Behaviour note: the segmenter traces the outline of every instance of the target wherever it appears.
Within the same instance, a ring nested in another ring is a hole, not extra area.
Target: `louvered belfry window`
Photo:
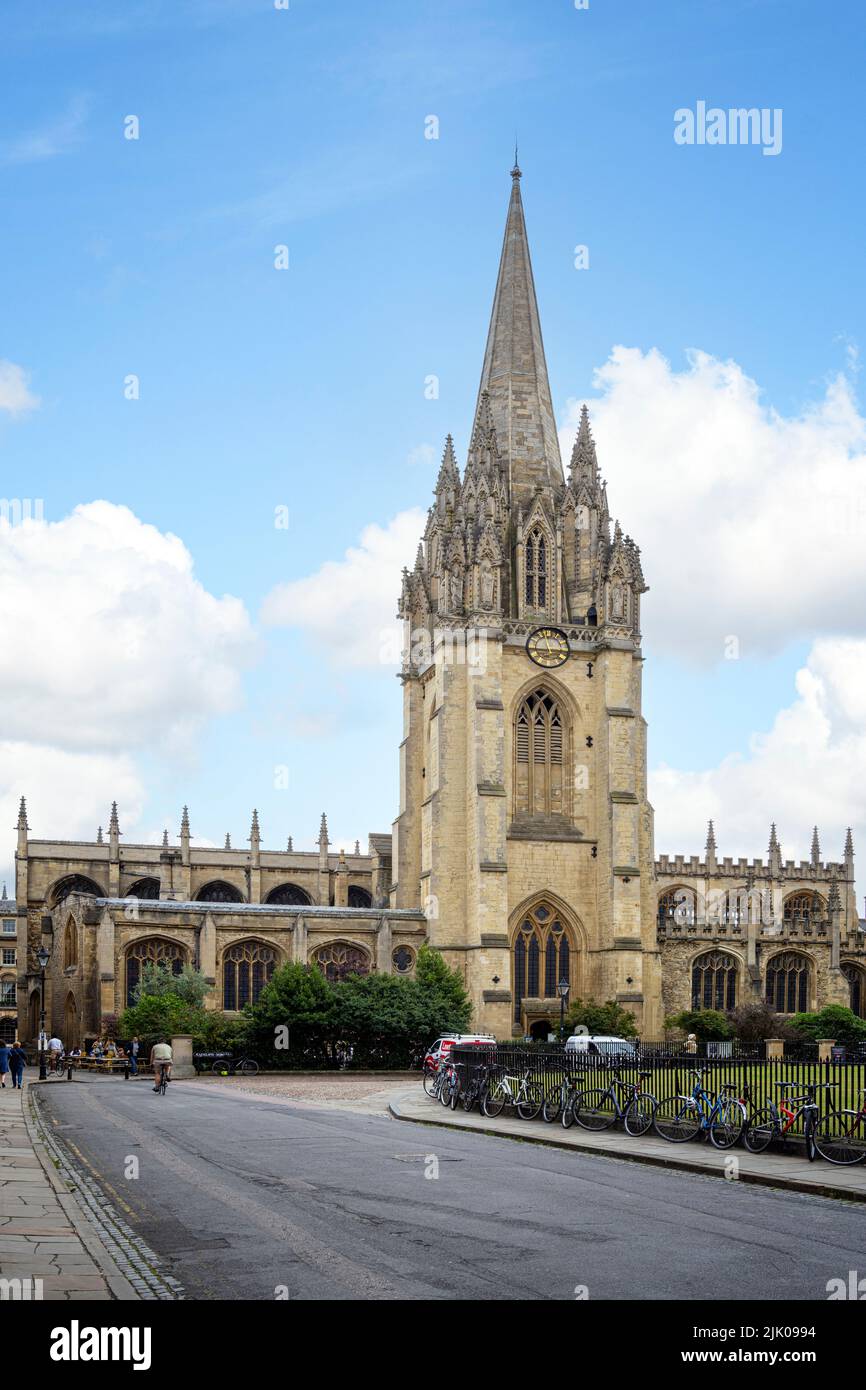
[[[515,788],[514,807],[515,815],[536,815],[569,814],[565,777],[567,734],[562,712],[554,696],[540,687],[527,696],[519,706],[514,729]]]
[[[525,600],[528,608],[542,611],[546,610],[548,595],[548,544],[545,535],[539,528],[535,528],[530,533],[525,546]]]

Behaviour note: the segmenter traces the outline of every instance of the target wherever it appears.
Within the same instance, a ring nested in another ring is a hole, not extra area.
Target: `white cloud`
[[[770,821],[776,821],[784,858],[808,858],[813,823],[819,826],[823,858],[841,860],[846,828],[855,827],[855,847],[860,827],[866,828],[866,640],[829,638],[816,641],[805,666],[796,673],[796,698],[780,711],[769,731],[752,735],[748,756],[730,756],[714,767],[692,773],[663,766],[650,773],[650,797],[656,809],[656,852],[691,854],[703,849],[703,833],[707,820],[714,819],[719,855],[766,856]]]
[[[254,641],[246,610],[238,599],[210,595],[193,575],[191,557],[180,539],[141,522],[128,508],[99,501],[80,506],[61,522],[26,522],[16,527],[0,520],[0,619],[4,663],[15,675],[4,696],[4,735],[10,739],[49,744],[61,749],[114,752],[183,747],[206,719],[236,709],[240,699],[240,670],[253,655]]]
[[[39,401],[29,390],[29,377],[23,368],[7,360],[0,360],[0,411],[5,411],[14,416],[38,407]]]
[[[707,663],[721,658],[726,637],[737,636],[742,656],[769,654],[791,641],[832,632],[866,634],[866,421],[859,412],[848,380],[841,376],[830,382],[819,399],[795,416],[784,417],[762,401],[758,387],[737,364],[691,351],[686,369],[677,373],[658,352],[617,347],[594,378],[602,396],[589,406],[602,472],[608,479],[611,510],[642,548],[645,574],[652,591],[643,607],[644,629],[651,646]],[[562,435],[564,456],[569,456],[580,405],[572,400]]]
[[[420,444],[410,450],[406,460],[408,467],[425,469],[429,471],[435,471],[436,460],[436,450],[430,444]]]
[[[90,102],[86,95],[78,95],[72,98],[64,112],[40,126],[15,138],[0,143],[0,162],[11,164],[39,162],[66,152],[80,141],[88,113]]]
[[[300,628],[324,645],[336,663],[353,667],[374,667],[391,663],[400,646],[395,614],[399,597],[401,568],[412,566],[425,522],[425,513],[417,508],[397,514],[384,528],[374,523],[363,530],[359,546],[348,549],[341,561],[328,561],[313,575],[279,585],[265,597],[260,616],[265,625]]]

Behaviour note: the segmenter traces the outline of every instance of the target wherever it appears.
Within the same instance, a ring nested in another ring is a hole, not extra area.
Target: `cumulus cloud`
[[[207,718],[234,710],[240,699],[240,671],[254,653],[254,638],[243,603],[231,597],[214,598],[194,577],[191,557],[180,539],[141,522],[129,509],[100,500],[79,507],[59,522],[28,521],[16,526],[0,520],[0,621],[6,668],[15,672],[4,697],[4,736],[64,749],[112,752],[183,746]]]
[[[362,532],[359,545],[348,549],[342,560],[325,562],[315,574],[277,586],[264,600],[260,617],[265,625],[300,628],[326,647],[335,660],[350,667],[375,667],[396,662],[400,651],[399,628],[395,621],[402,567],[412,565],[425,522],[425,513],[417,508],[399,513],[384,527],[371,523]]]
[[[608,479],[611,510],[642,548],[645,574],[652,591],[644,606],[644,631],[653,650],[668,650],[706,664],[722,657],[725,639],[736,636],[743,656],[770,654],[792,641],[834,632],[866,634],[866,424],[845,376],[832,379],[818,399],[793,416],[784,416],[763,401],[758,387],[737,364],[692,351],[684,370],[677,372],[659,352],[616,347],[594,378],[601,397],[589,404],[602,472]],[[564,456],[569,456],[581,402],[570,401],[562,436]]]
[[[7,360],[0,360],[0,411],[4,411],[14,416],[24,413],[37,407],[39,403],[38,398],[29,391],[29,377],[22,367]]]
[[[779,712],[769,731],[752,735],[748,755],[726,757],[719,765],[700,771],[683,771],[661,765],[650,774],[650,797],[656,809],[657,852],[693,853],[703,848],[702,828],[710,818],[715,821],[719,855],[766,855],[770,821],[777,822],[784,858],[808,858],[813,823],[819,824],[824,859],[841,859],[846,828],[866,825],[866,640],[826,638],[816,642],[805,665],[795,674],[796,697]]]

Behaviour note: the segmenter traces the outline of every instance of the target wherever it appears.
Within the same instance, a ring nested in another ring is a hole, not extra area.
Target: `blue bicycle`
[[[653,1124],[659,1136],[671,1143],[689,1142],[700,1134],[709,1139],[716,1148],[723,1150],[733,1147],[741,1137],[747,1121],[746,1107],[736,1095],[737,1087],[731,1083],[723,1084],[716,1096],[707,1092],[703,1085],[706,1070],[693,1070],[694,1086],[690,1095],[675,1095],[662,1100],[656,1108]]]

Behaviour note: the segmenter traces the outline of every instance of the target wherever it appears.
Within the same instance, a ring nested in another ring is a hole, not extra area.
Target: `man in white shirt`
[[[153,1089],[158,1092],[160,1080],[160,1069],[164,1068],[167,1081],[171,1079],[171,1067],[173,1058],[171,1046],[164,1039],[160,1039],[152,1048],[150,1058],[151,1066],[153,1067],[156,1084]]]

